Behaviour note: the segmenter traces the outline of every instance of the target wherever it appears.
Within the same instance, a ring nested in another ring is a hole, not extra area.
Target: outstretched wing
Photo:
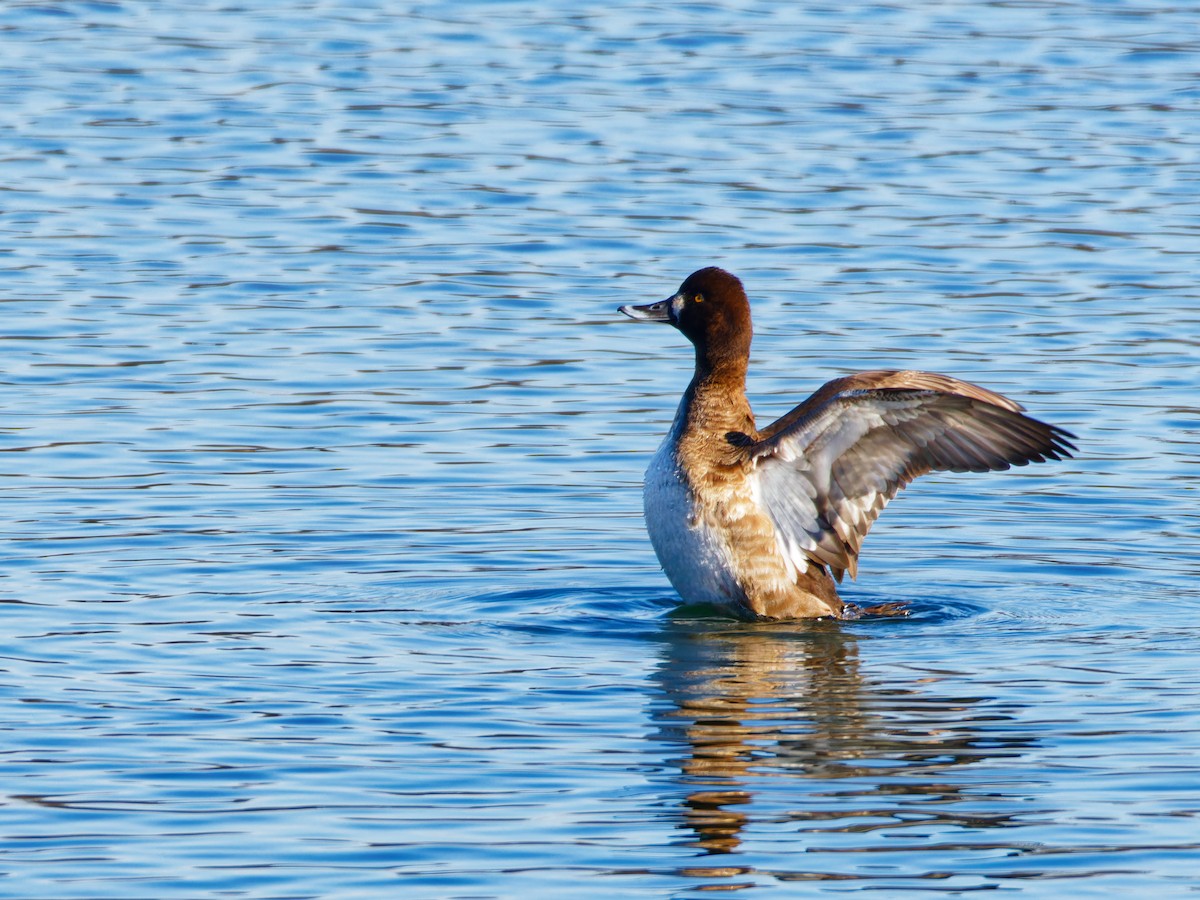
[[[754,464],[755,489],[776,528],[780,551],[802,572],[811,558],[827,565],[839,580],[845,570],[855,577],[859,549],[872,524],[889,501],[914,478],[931,471],[987,471],[1072,456],[1071,433],[1025,416],[1019,404],[984,388],[946,376],[919,372],[868,372],[831,381],[794,410],[768,427],[745,449]]]

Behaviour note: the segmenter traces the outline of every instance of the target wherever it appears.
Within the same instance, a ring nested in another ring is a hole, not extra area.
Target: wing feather
[[[1072,434],[1024,415],[1019,404],[977,385],[934,373],[878,371],[833,380],[791,412],[763,430],[746,449],[754,463],[757,493],[776,527],[778,548],[800,572],[811,559],[828,566],[839,579],[846,570],[854,577],[863,540],[888,502],[913,479],[931,471],[982,472],[1072,456]]]

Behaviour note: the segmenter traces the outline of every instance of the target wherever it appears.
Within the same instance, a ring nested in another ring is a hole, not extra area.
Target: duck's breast
[[[653,546],[666,575],[685,602],[711,604],[740,611],[744,608],[744,596],[737,582],[728,542],[712,524],[712,518],[704,515],[698,507],[699,500],[678,457],[674,428],[651,460],[645,474],[644,493],[644,511],[647,530]]]

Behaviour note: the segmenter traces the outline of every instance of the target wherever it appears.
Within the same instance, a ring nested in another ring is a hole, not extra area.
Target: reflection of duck
[[[742,618],[783,619],[846,615],[834,583],[847,570],[853,578],[862,541],[887,502],[912,479],[930,471],[986,471],[1071,456],[1070,433],[1023,415],[1019,404],[989,390],[946,376],[920,372],[872,371],[833,380],[785,416],[759,432],[744,391],[752,331],[749,303],[739,279],[715,266],[692,273],[672,297],[652,305],[620,307],[632,319],[673,324],[695,345],[696,368],[670,431],[645,474],[646,527],[668,578],[686,602],[712,604]]]
[[[953,771],[986,759],[1019,754],[1033,739],[1009,729],[1009,718],[993,708],[972,712],[985,698],[973,696],[939,696],[927,690],[924,678],[919,687],[870,682],[860,671],[856,636],[834,626],[806,626],[803,631],[740,625],[714,629],[712,621],[697,625],[674,623],[658,677],[668,701],[655,715],[659,739],[681,748],[674,760],[686,791],[680,812],[697,845],[710,853],[727,853],[737,848],[749,827],[785,817],[807,831],[852,831],[902,827],[916,819],[986,827],[1006,824],[1007,816],[982,816],[952,777]],[[780,778],[797,780],[786,790],[788,811],[779,813]],[[755,816],[755,800],[760,792],[772,798]]]

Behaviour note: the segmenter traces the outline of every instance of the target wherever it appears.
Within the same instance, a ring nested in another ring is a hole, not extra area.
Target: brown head
[[[730,367],[744,374],[749,355],[752,331],[749,303],[740,279],[719,267],[707,267],[691,273],[673,296],[659,302],[642,306],[623,306],[618,309],[635,320],[672,324],[695,345],[698,375]]]

